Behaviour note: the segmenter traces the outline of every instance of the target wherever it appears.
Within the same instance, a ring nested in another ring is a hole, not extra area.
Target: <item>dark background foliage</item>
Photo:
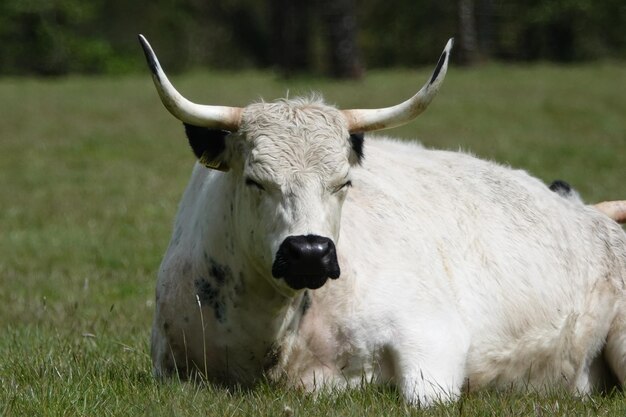
[[[125,73],[143,68],[136,38],[137,32],[146,34],[171,72],[202,66],[224,69],[274,68],[287,75],[299,72],[321,73],[341,77],[359,77],[365,68],[412,66],[433,63],[448,37],[455,36],[457,40],[456,60],[469,64],[489,60],[572,62],[608,58],[626,58],[626,3],[622,0],[398,0],[390,2],[383,0],[210,0],[3,0],[0,4],[0,75],[58,75],[72,73]]]

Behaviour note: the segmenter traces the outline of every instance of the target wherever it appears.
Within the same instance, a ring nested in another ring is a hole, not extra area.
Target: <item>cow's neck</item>
[[[206,206],[211,213],[210,219],[225,219],[225,221],[207,221],[206,226],[205,242],[209,242],[208,247],[203,249],[203,255],[193,257],[200,260],[199,270],[204,272],[195,283],[198,298],[208,316],[213,316],[213,327],[216,332],[211,341],[216,349],[222,349],[235,360],[232,356],[241,356],[241,367],[262,369],[267,366],[271,366],[277,349],[282,342],[297,330],[302,310],[301,306],[305,301],[305,292],[281,289],[276,279],[271,276],[271,272],[259,270],[251,260],[247,259],[232,232],[236,227],[235,220],[232,219],[230,201],[219,212],[216,207]]]
[[[297,312],[303,297],[304,292],[286,294],[278,290],[267,281],[274,279],[248,272],[243,279],[243,290],[235,295],[232,299],[234,306],[231,319],[234,326],[238,327],[245,331],[246,337],[255,338],[257,342],[265,345],[270,344],[283,337],[287,331],[292,330],[297,326]]]
[[[288,295],[280,293],[269,283],[267,277],[255,275],[247,271],[243,271],[238,288],[227,289],[226,311],[224,319],[217,326],[217,340],[223,356],[227,356],[232,370],[235,362],[241,373],[236,376],[238,380],[251,382],[260,377],[262,372],[275,366],[284,349],[284,345],[296,337],[302,314],[302,304],[306,302],[304,292]]]

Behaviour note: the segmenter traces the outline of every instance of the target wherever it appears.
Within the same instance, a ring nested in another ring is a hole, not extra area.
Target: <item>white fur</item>
[[[158,376],[178,372],[184,376],[197,370],[220,382],[250,384],[265,374],[271,379],[309,389],[356,386],[365,381],[394,383],[409,403],[424,405],[456,399],[464,388],[531,388],[563,387],[582,394],[605,383],[604,358],[622,384],[626,378],[626,299],[624,289],[626,274],[626,235],[616,223],[589,207],[553,193],[540,181],[523,172],[460,153],[425,149],[417,144],[366,136],[364,164],[356,166],[345,121],[337,110],[313,99],[253,104],[245,109],[242,128],[228,138],[227,160],[231,170],[224,174],[196,165],[176,218],[174,235],[160,269],[152,341],[153,368]],[[284,237],[313,233],[335,240],[342,274],[316,291],[296,291],[271,275],[272,259]],[[265,192],[244,184],[247,176],[264,185]],[[354,187],[336,190],[349,178]],[[198,305],[197,292],[204,292],[204,304]],[[306,297],[310,298],[310,308],[302,315]],[[226,279],[217,284],[216,274]]]

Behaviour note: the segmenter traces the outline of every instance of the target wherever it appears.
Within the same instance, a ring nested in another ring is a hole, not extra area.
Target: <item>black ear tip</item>
[[[357,157],[357,161],[360,165],[364,157],[363,149],[364,137],[364,132],[357,132],[350,134],[350,140],[352,148],[354,152]]]
[[[356,132],[351,134],[352,138],[353,136],[353,140],[357,140],[362,142],[364,139],[364,132]]]
[[[222,158],[226,145],[225,138],[230,132],[202,127],[183,123],[189,143],[196,157],[201,163],[210,168],[224,171],[229,168]]]

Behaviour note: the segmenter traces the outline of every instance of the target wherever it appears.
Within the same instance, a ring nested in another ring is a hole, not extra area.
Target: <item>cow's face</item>
[[[316,100],[287,100],[271,104],[259,103],[245,108],[196,104],[184,98],[169,82],[145,36],[139,36],[155,86],[164,105],[179,120],[198,127],[186,125],[192,148],[202,163],[211,168],[230,172],[220,180],[230,181],[233,195],[224,197],[233,201],[232,220],[239,244],[247,261],[283,280],[292,288],[319,288],[329,278],[337,278],[340,274],[334,244],[338,237],[342,205],[351,182],[350,167],[361,159],[362,137],[348,133],[379,130],[407,123],[425,110],[436,94],[445,76],[452,40],[448,41],[433,74],[422,88],[411,98],[394,106],[377,109],[350,109],[339,111]],[[231,134],[216,129],[223,129],[235,132]]]
[[[246,108],[239,131],[227,138],[225,156],[219,163],[229,168],[228,174],[234,183],[233,208],[233,219],[237,243],[245,252],[246,261],[252,263],[257,271],[282,281],[293,289],[319,288],[330,278],[337,279],[340,274],[335,244],[339,236],[342,205],[351,186],[351,166],[359,162],[362,155],[362,136],[350,135],[340,111],[315,101],[282,101],[284,102],[254,104]]]

